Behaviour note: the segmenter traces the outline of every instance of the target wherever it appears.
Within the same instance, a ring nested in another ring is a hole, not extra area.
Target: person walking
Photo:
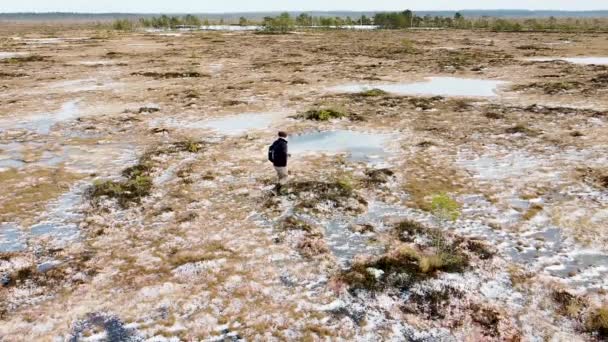
[[[288,149],[288,134],[281,130],[278,134],[278,139],[269,147],[268,154],[268,159],[272,162],[277,174],[278,178],[278,182],[276,186],[277,194],[280,195],[282,186],[286,184],[288,177],[288,173],[287,164],[289,156]]]

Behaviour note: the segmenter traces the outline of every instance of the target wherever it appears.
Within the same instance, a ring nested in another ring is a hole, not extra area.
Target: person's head
[[[278,134],[279,137],[282,138],[286,139],[288,136],[288,134],[284,131],[279,131]]]

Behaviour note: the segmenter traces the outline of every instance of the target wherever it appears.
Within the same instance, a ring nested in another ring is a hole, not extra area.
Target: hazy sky
[[[608,1],[603,0],[448,0],[351,0],[213,0],[46,0],[0,0],[0,12],[36,12],[59,11],[82,12],[220,12],[253,11],[308,10],[392,10],[409,8],[414,10],[487,9],[507,8],[516,9],[592,10],[601,9],[608,9]]]

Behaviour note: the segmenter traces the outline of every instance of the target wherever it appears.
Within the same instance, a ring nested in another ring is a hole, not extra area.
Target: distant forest
[[[453,17],[457,12],[468,18],[483,17],[506,18],[546,18],[550,17],[561,18],[597,18],[608,17],[608,10],[588,11],[563,11],[545,10],[541,11],[519,10],[463,10],[459,11],[415,11],[416,16],[426,16]],[[82,21],[112,21],[116,19],[130,19],[149,18],[163,14],[161,13],[148,13],[144,14],[132,13],[0,13],[0,21],[50,21],[59,20]],[[266,17],[279,15],[279,12],[244,12],[242,13],[195,13],[197,17],[206,18],[212,20],[223,20],[227,22],[238,22],[240,17],[244,17],[251,20],[260,20]],[[378,13],[384,13],[380,11],[367,11],[363,12],[349,11],[332,11],[328,12],[316,11],[299,12],[288,12],[294,17],[304,13],[310,16],[323,17],[350,17],[354,18],[364,16],[372,17]],[[171,15],[185,15],[188,13],[171,13]]]

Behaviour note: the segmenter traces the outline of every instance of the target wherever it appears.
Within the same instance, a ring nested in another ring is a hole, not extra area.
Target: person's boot
[[[277,196],[280,196],[281,195],[282,185],[279,183],[277,183],[276,186],[276,192]]]

